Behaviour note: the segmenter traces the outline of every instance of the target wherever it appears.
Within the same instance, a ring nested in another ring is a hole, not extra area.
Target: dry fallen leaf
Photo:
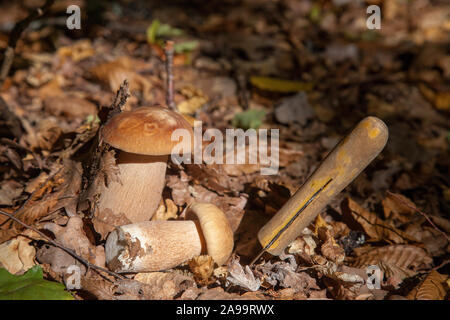
[[[209,284],[213,282],[213,279],[211,279],[214,269],[214,261],[211,256],[206,255],[202,255],[194,258],[188,261],[188,265],[191,271],[194,274],[194,278],[200,285],[204,286]]]
[[[372,240],[377,241],[382,240],[391,241],[397,244],[401,244],[409,241],[412,242],[416,242],[416,239],[412,238],[407,234],[395,227],[392,221],[387,220],[383,220],[374,213],[372,213],[366,210],[350,198],[346,198],[341,205],[343,221],[353,230],[357,230],[364,231]]]
[[[409,245],[391,245],[382,247],[356,248],[355,251],[358,257],[350,259],[350,265],[354,267],[361,268],[371,265],[375,265],[382,261],[391,265],[394,265],[401,268],[416,270],[423,269],[431,266],[432,260],[425,250],[415,246]],[[358,253],[364,250],[366,251],[360,254]]]
[[[178,214],[178,208],[170,198],[166,198],[168,199],[161,199],[160,204],[156,211],[151,220],[164,220],[173,219],[177,218]]]
[[[77,254],[93,264],[103,267],[105,266],[105,256],[104,247],[91,244],[83,229],[83,220],[77,216],[72,216],[69,220],[66,226],[62,227],[53,223],[48,223],[44,224],[43,228],[52,232],[56,236],[55,241],[56,241],[65,247],[73,250]],[[51,261],[56,266],[58,265],[58,261]],[[58,248],[55,250],[62,250]]]
[[[439,273],[433,270],[426,277],[423,282],[422,282],[407,295],[407,298],[411,300],[444,300],[448,294],[449,290],[447,282],[448,276]]]
[[[234,255],[228,264],[228,270],[229,274],[226,279],[231,283],[238,286],[251,291],[257,291],[261,284],[261,280],[257,279],[248,265],[244,267],[239,263],[239,259]]]
[[[322,244],[320,249],[323,256],[339,265],[342,264],[345,258],[345,252],[343,248],[337,244],[333,236],[332,235],[330,230],[325,227],[320,227],[318,230],[318,234]]]
[[[153,299],[172,299],[181,292],[193,287],[195,288],[195,284],[194,279],[188,276],[175,272],[153,272],[149,273],[138,273],[133,279],[148,285],[152,288]]]
[[[388,193],[386,197],[382,202],[383,207],[384,215],[386,219],[396,219],[404,223],[409,221],[415,212],[411,207],[415,208],[415,204],[410,200],[406,197],[400,194],[394,194]],[[404,204],[402,201],[410,205],[410,207]],[[399,198],[403,200],[401,201],[399,199]]]
[[[34,259],[36,252],[35,248],[29,244],[30,240],[22,236],[17,237],[1,244],[0,245],[0,265],[1,265],[12,274],[15,274],[24,272],[35,265]]]

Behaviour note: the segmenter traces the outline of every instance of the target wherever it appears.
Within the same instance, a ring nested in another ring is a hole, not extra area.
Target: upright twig
[[[167,107],[175,111],[176,111],[176,106],[174,101],[174,97],[173,74],[173,66],[174,46],[174,42],[171,40],[167,40],[165,46],[165,56],[166,78],[166,103]]]
[[[89,268],[104,272],[110,275],[120,279],[126,279],[119,274],[99,266],[93,264],[77,254],[71,249],[67,248],[55,241],[50,238],[36,228],[29,225],[23,222],[11,214],[0,210],[0,214],[4,215],[8,217],[16,222],[20,224],[24,227],[33,231],[37,233],[42,237],[48,242],[66,252]]]
[[[113,116],[122,112],[127,100],[130,96],[129,87],[129,83],[127,79],[125,79],[116,93],[114,100],[110,108],[111,109],[108,114],[107,121],[113,117]]]
[[[20,38],[22,33],[29,25],[33,21],[39,18],[44,15],[53,4],[56,0],[47,0],[42,7],[34,9],[27,17],[16,24],[11,32],[8,42],[8,45],[5,51],[4,56],[3,62],[0,71],[0,88],[8,75],[10,69],[14,58],[15,53],[14,53],[17,43]]]

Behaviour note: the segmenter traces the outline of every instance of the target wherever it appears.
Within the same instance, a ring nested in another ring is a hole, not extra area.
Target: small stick
[[[167,40],[165,46],[165,53],[166,61],[165,59],[166,75],[166,103],[167,107],[175,111],[176,111],[176,106],[174,100],[174,96],[173,73],[173,66],[174,46],[174,42],[171,40]]]
[[[427,214],[422,211],[416,207],[409,204],[400,197],[397,195],[389,191],[387,191],[387,193],[395,198],[399,201],[404,205],[413,210],[419,213],[424,216],[429,223],[438,231],[450,242],[450,239],[448,235],[437,227],[432,221]]]
[[[125,79],[116,93],[114,100],[110,108],[111,109],[108,114],[107,120],[108,120],[113,117],[113,116],[122,112],[127,100],[130,96],[129,87],[129,83],[127,79]]]
[[[123,280],[125,278],[119,274],[116,273],[99,266],[95,265],[78,255],[72,250],[65,247],[53,240],[37,229],[31,226],[24,223],[18,219],[14,216],[4,211],[0,210],[0,214],[4,215],[15,221],[20,224],[26,228],[31,230],[37,233],[47,241],[53,245],[59,248],[72,256],[81,262],[89,268],[95,269],[106,273],[110,275]]]

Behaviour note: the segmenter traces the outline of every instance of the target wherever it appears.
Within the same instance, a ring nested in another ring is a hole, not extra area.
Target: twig
[[[34,9],[27,17],[16,24],[11,32],[8,42],[8,45],[6,49],[4,55],[4,59],[0,71],[0,88],[8,75],[10,69],[15,55],[14,51],[23,31],[27,28],[32,21],[44,15],[47,11],[53,4],[55,0],[47,0],[42,7]]]
[[[173,74],[173,66],[174,46],[174,42],[171,40],[167,40],[165,46],[165,50],[164,48],[165,53],[166,81],[166,103],[167,107],[175,111],[176,111],[176,106],[174,101],[174,97]]]
[[[95,269],[99,271],[102,271],[110,275],[123,280],[125,278],[119,274],[116,273],[99,266],[93,264],[88,261],[77,254],[72,250],[65,247],[53,240],[47,236],[42,232],[35,228],[22,222],[22,221],[18,219],[14,216],[4,211],[0,210],[0,214],[4,215],[15,221],[20,224],[26,228],[31,230],[37,233],[47,241],[53,245],[59,248],[69,254],[73,257],[81,262],[89,268]]]
[[[125,105],[127,100],[130,96],[129,87],[129,83],[127,79],[125,79],[116,93],[116,95],[112,104],[110,107],[111,111],[108,114],[107,121],[115,115],[121,113],[123,110],[124,105]]]
[[[427,214],[422,211],[416,207],[411,205],[405,201],[400,197],[394,193],[387,191],[387,193],[391,196],[392,196],[402,203],[404,205],[413,210],[414,210],[424,216],[429,223],[438,231],[450,242],[450,239],[448,235],[443,231],[438,228],[432,221]]]
[[[96,203],[95,196],[90,188],[93,186],[98,176],[101,169],[101,162],[106,152],[110,151],[110,145],[103,141],[101,131],[103,123],[96,132],[93,142],[87,155],[88,155],[84,165],[82,185],[78,205],[78,209],[84,210],[89,209],[90,212],[89,217],[94,215]],[[106,123],[114,116],[121,113],[126,102],[130,96],[128,79],[125,79],[116,93],[114,100],[111,105],[107,118]]]
[[[444,260],[441,264],[437,266],[432,269],[434,271],[436,271],[441,268],[450,263],[450,259],[446,259],[448,260]]]

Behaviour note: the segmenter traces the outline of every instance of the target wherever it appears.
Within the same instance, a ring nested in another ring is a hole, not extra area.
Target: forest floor
[[[39,264],[46,279],[63,283],[68,281],[67,265],[74,264],[82,268],[81,288],[70,292],[78,299],[448,299],[449,286],[450,182],[450,6],[444,1],[431,0],[315,1],[273,0],[177,1],[79,1],[57,1],[44,16],[32,22],[18,40],[11,69],[0,89],[0,209],[26,224],[20,224],[6,215],[0,215],[0,265],[16,276]],[[50,244],[47,237],[91,263],[104,268],[104,243],[108,230],[96,220],[91,208],[79,207],[90,174],[109,176],[112,168],[90,168],[88,162],[98,129],[102,126],[122,82],[128,79],[130,94],[123,109],[166,104],[166,76],[164,43],[167,38],[176,41],[173,65],[174,99],[180,113],[202,122],[203,128],[279,129],[279,172],[275,175],[261,175],[260,165],[194,164],[174,165],[170,160],[162,200],[153,220],[177,219],[191,202],[212,202],[226,214],[234,233],[234,253],[225,266],[215,266],[212,260],[204,255],[171,270],[118,277],[95,268],[86,268],[85,263]],[[311,174],[329,152],[360,120],[369,115],[381,118],[389,127],[389,140],[384,150],[344,191],[339,194],[304,232],[278,257],[267,254],[250,267],[246,267],[260,250],[256,234]],[[23,0],[0,4],[0,52],[4,52],[15,23],[27,17],[42,1]],[[368,30],[366,8],[373,3],[382,9],[381,29]],[[81,8],[81,29],[68,30],[66,8],[74,2]],[[375,265],[383,274],[379,288],[368,289],[366,267]],[[83,225],[67,222],[77,217]]]

